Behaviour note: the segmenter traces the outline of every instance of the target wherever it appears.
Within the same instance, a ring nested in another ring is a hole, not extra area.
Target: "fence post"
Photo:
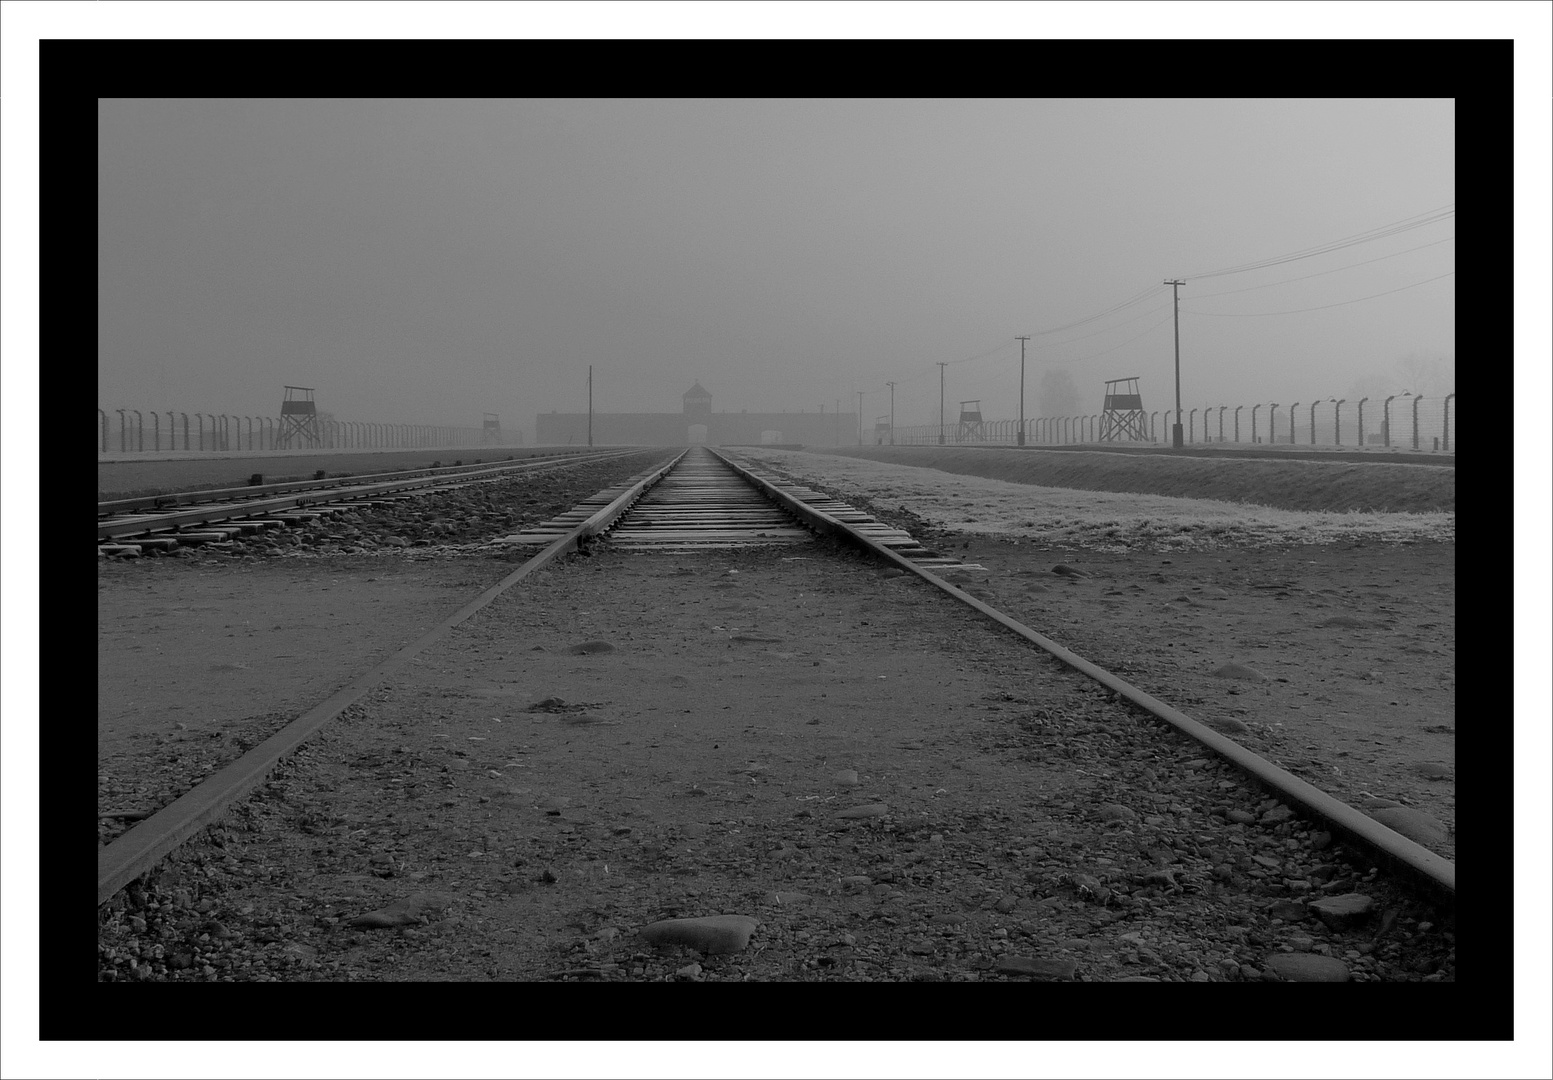
[[[1315,415],[1317,402],[1312,401],[1310,409],[1310,443],[1312,446],[1316,445],[1315,424]],[[1291,442],[1292,440],[1292,432],[1291,434]]]
[[[1189,417],[1188,444],[1195,441],[1194,429],[1195,427],[1195,415],[1198,410],[1195,408],[1189,410]],[[1206,427],[1206,410],[1205,412],[1205,429]]]
[[[1257,411],[1260,407],[1260,403],[1252,407],[1251,415],[1252,419],[1251,440],[1254,445],[1258,440],[1257,431]]]
[[[101,439],[101,453],[107,453],[107,418],[103,409],[99,408]]]
[[[1415,450],[1420,449],[1418,422],[1418,407],[1422,399],[1421,395],[1415,395],[1412,409],[1413,429],[1412,445]]]
[[[1450,452],[1450,426],[1449,419],[1451,399],[1454,397],[1454,392],[1445,398],[1444,405],[1444,418],[1443,437],[1444,451]]]
[[[158,453],[160,448],[159,444],[160,440],[159,435],[159,416],[157,412],[152,409],[151,414],[153,418],[154,438],[153,451]]]
[[[1383,409],[1383,422],[1382,426],[1383,442],[1387,448],[1391,447],[1389,424],[1389,406],[1391,402],[1397,395],[1391,395],[1384,400]]]
[[[1340,423],[1340,409],[1341,405],[1347,399],[1331,399],[1334,403],[1334,429],[1335,445],[1341,446]]]

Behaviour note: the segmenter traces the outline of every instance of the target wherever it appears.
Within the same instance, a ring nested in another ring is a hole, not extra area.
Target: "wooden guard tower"
[[[979,400],[961,401],[960,406],[959,424],[956,437],[957,441],[981,441],[984,437],[982,416],[979,406]]]
[[[320,445],[321,440],[318,426],[316,405],[313,397],[314,388],[284,386],[286,394],[281,409],[282,426],[276,445],[281,448],[300,447],[314,448]]]
[[[1101,441],[1148,441],[1146,414],[1143,410],[1136,376],[1107,381],[1100,437]]]
[[[877,417],[874,429],[874,433],[876,445],[883,445],[891,440],[892,430],[888,415]]]
[[[498,413],[483,413],[482,441],[486,444],[499,445],[501,441],[501,427]]]

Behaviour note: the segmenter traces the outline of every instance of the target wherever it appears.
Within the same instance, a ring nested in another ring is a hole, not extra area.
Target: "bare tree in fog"
[[[1415,394],[1428,398],[1442,397],[1455,391],[1454,378],[1454,357],[1447,359],[1444,355],[1414,352],[1397,361],[1395,365],[1403,386]]]
[[[1079,391],[1070,373],[1065,369],[1053,369],[1047,371],[1041,378],[1038,389],[1038,397],[1040,404],[1040,416],[1072,416],[1083,412]]]

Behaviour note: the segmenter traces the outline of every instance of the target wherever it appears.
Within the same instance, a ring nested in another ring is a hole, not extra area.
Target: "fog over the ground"
[[[1085,411],[1099,411],[1104,379],[1138,375],[1146,408],[1174,405],[1170,278],[1179,279],[1182,405],[1308,401],[1358,392],[1437,394],[1454,390],[1454,106],[1449,100],[635,100],[102,100],[99,135],[99,406],[276,415],[284,383],[316,387],[319,408],[343,419],[477,425],[486,410],[531,435],[537,411],[585,411],[590,363],[598,411],[679,411],[681,394],[699,379],[719,411],[857,410],[869,420],[888,413],[893,380],[897,423],[937,423],[942,369],[951,419],[960,399],[979,399],[989,419],[1019,414],[1020,335],[1027,335],[1025,414],[1042,415],[1038,389],[1048,371],[1070,374]]]

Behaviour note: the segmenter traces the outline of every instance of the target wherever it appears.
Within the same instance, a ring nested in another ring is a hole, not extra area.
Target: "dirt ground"
[[[955,981],[1015,977],[1205,981],[1263,979],[1279,955],[1301,950],[1343,960],[1358,979],[1452,978],[1453,962],[1440,918],[1408,901],[1298,820],[1263,826],[1234,824],[1228,813],[1267,815],[1278,807],[1191,742],[1130,716],[1094,685],[911,576],[893,576],[864,559],[809,546],[683,555],[596,554],[526,578],[343,714],[291,758],[258,793],[104,916],[104,961],[120,979],[147,967],[177,979]],[[634,931],[655,920],[734,913],[759,920],[758,938],[736,957],[647,948]],[[1295,897],[1327,890],[1375,895],[1400,932],[1394,940],[1301,922]],[[970,553],[996,563],[999,550],[972,544]],[[127,968],[125,949],[150,964]]]
[[[1037,547],[1008,539],[938,536],[932,541],[988,568],[954,578],[963,588],[1197,719],[1239,721],[1224,727],[1231,736],[1355,806],[1376,799],[1399,801],[1454,825],[1454,544],[1371,546],[1349,543],[1239,553],[1177,551],[1149,556]],[[223,739],[255,742],[433,626],[512,567],[492,560],[467,559],[438,564],[381,557],[368,561],[338,557],[213,566],[171,560],[103,564],[99,569],[99,771],[111,775],[102,797],[115,804],[168,800],[171,777],[120,775],[113,762],[143,752],[142,742],[179,751],[162,763],[196,773],[203,760],[221,757]],[[1267,683],[1215,678],[1213,672],[1233,662],[1267,675]],[[1049,573],[1060,562],[1089,576],[1065,577]]]

